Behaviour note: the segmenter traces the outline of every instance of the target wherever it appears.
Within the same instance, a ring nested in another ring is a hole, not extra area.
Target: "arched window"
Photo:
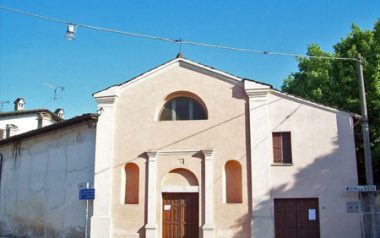
[[[189,97],[177,97],[167,102],[166,102],[161,111],[159,119],[160,121],[183,120],[200,120],[207,119],[206,111],[202,105],[197,101]]]
[[[124,203],[127,204],[138,204],[139,200],[139,169],[137,165],[133,163],[127,163],[125,167],[125,180],[126,178],[125,185],[125,196]]]
[[[239,162],[233,160],[229,160],[225,165],[225,202],[228,203],[241,203],[242,201],[242,168]]]

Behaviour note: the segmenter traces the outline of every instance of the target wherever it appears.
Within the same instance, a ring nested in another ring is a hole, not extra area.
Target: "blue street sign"
[[[94,200],[95,198],[95,189],[82,189],[80,190],[79,191],[79,199],[82,200]]]

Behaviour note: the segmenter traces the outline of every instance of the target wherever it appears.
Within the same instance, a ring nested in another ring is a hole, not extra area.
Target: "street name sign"
[[[376,190],[376,185],[352,185],[347,187],[346,186],[346,191],[349,192],[375,192]]]
[[[94,200],[95,198],[95,189],[82,189],[80,190],[79,191],[79,199],[82,200]]]

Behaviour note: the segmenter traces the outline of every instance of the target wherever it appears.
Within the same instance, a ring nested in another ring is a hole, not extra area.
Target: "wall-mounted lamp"
[[[70,41],[75,39],[75,35],[76,29],[77,26],[73,24],[68,24],[66,34],[65,36],[67,40],[71,40]]]

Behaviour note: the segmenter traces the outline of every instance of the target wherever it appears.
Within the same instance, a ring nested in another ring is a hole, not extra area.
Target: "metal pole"
[[[86,200],[86,214],[85,229],[85,238],[88,238],[88,216],[89,204],[89,200]]]
[[[361,116],[361,120],[363,139],[363,143],[365,162],[366,184],[369,185],[373,185],[374,183],[373,177],[372,160],[370,142],[369,129],[367,107],[364,82],[363,71],[363,67],[362,62],[360,54],[357,63],[358,75],[360,91]],[[369,192],[368,194],[370,215],[370,227],[371,231],[370,233],[372,238],[377,238],[376,233],[375,200],[375,192]]]
[[[85,222],[85,238],[88,238],[88,221],[89,205],[89,201],[90,200],[86,199],[86,207]],[[86,184],[86,189],[89,189],[90,188],[90,184],[88,181]]]

